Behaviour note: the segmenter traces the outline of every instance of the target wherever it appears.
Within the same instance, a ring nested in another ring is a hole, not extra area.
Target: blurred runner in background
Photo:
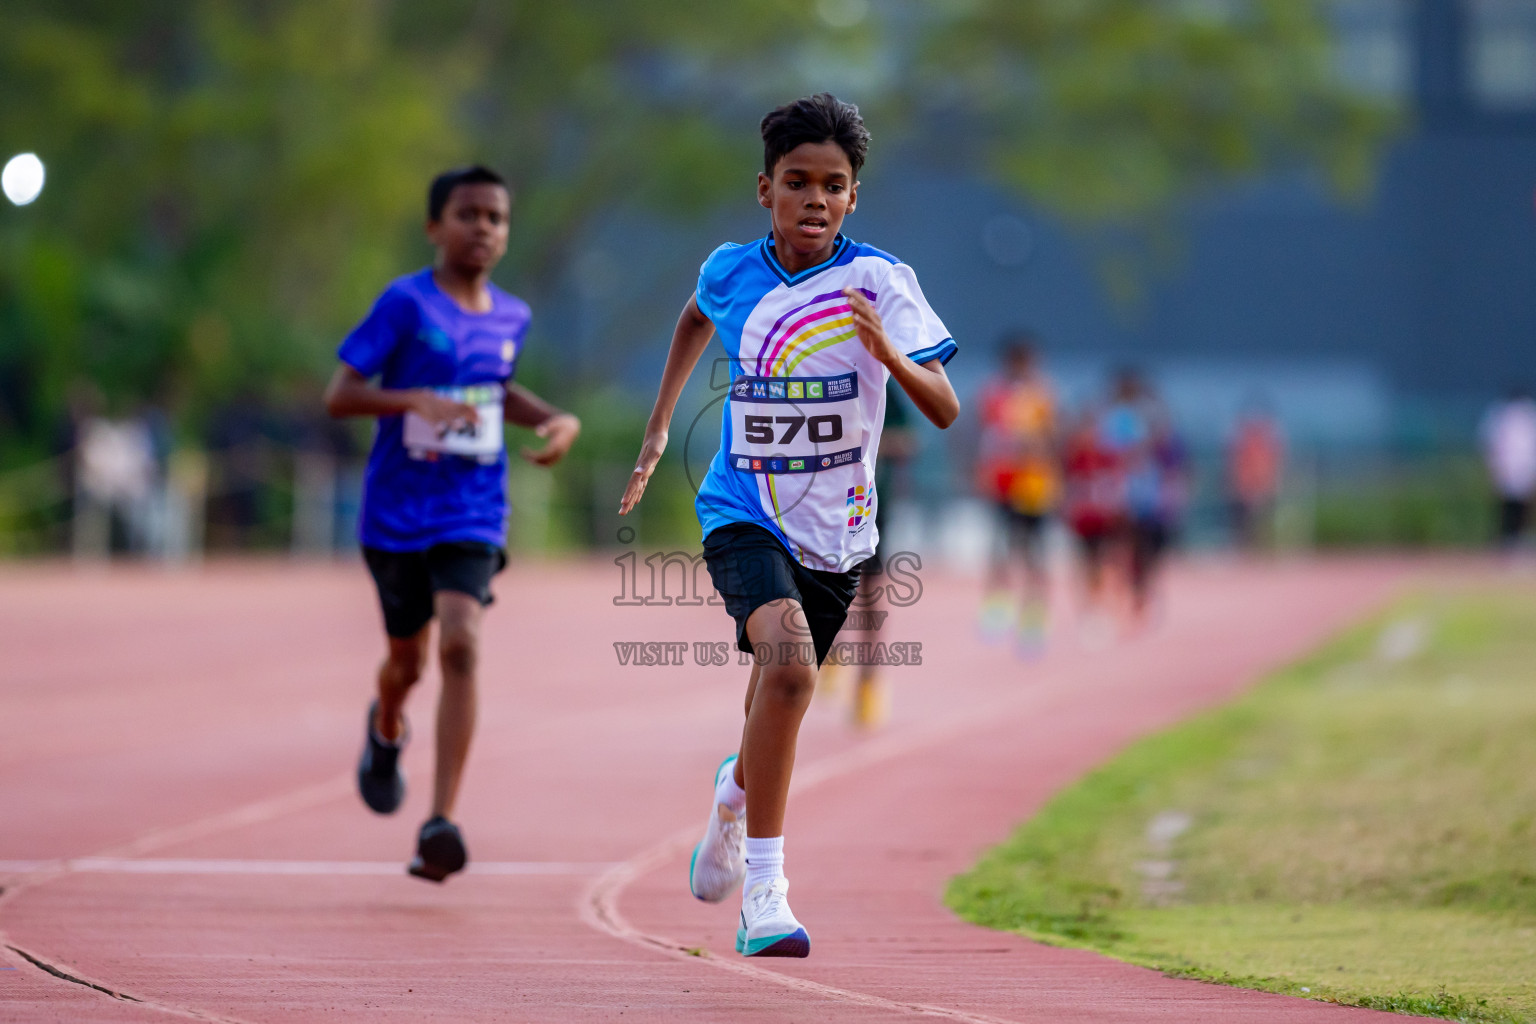
[[[1153,422],[1157,404],[1139,371],[1124,368],[1115,376],[1110,403],[1101,416],[1100,442],[1112,456],[1119,479],[1121,503],[1112,535],[1110,558],[1120,570],[1131,619],[1140,621],[1149,603],[1154,574],[1166,538],[1162,517],[1163,481],[1154,441]]]
[[[878,459],[875,471],[875,520],[878,537],[875,555],[863,564],[857,592],[849,616],[835,643],[867,644],[872,652],[888,615],[886,561],[893,552],[889,544],[889,504],[898,492],[897,477],[916,452],[916,440],[903,391],[891,380],[886,387],[886,404]],[[854,663],[825,663],[816,682],[819,697],[837,697],[847,675],[857,673],[850,698],[849,721],[855,728],[872,729],[884,725],[891,712],[891,694],[873,657]]]
[[[563,458],[581,429],[576,417],[556,409],[512,380],[531,314],[525,302],[490,283],[490,273],[507,248],[511,192],[499,174],[479,166],[442,173],[429,186],[426,232],[436,250],[434,265],[390,283],[366,318],[343,340],[324,401],[331,416],[376,416],[377,430],[366,473],[359,537],[383,612],[388,653],[376,676],[376,697],[368,709],[357,779],[362,800],[378,814],[394,813],[405,796],[405,780],[397,761],[410,736],[403,707],[429,661],[432,620],[439,622],[437,651],[442,683],[436,723],[436,769],[430,815],[421,828],[409,873],[438,883],[465,866],[468,854],[459,829],[452,819],[477,713],[478,643],[483,610],[492,603],[491,580],[505,565],[507,459],[503,421],[534,428],[546,444],[523,457],[545,467]]]
[[[1095,643],[1107,625],[1104,619],[1109,582],[1112,545],[1123,518],[1124,486],[1117,455],[1103,440],[1099,408],[1090,404],[1078,413],[1066,435],[1063,464],[1066,521],[1077,541],[1083,572],[1084,598],[1083,639]]]
[[[1483,418],[1480,433],[1485,460],[1497,494],[1497,534],[1499,546],[1507,550],[1517,546],[1528,524],[1533,493],[1536,489],[1536,402],[1524,389],[1514,389],[1500,402],[1491,407]]]
[[[982,495],[995,505],[999,525],[980,622],[984,638],[1000,639],[1016,628],[1020,653],[1037,654],[1044,642],[1047,619],[1049,582],[1045,548],[1046,526],[1058,503],[1061,489],[1056,399],[1051,382],[1039,368],[1034,339],[1025,331],[1007,336],[1001,346],[1001,373],[984,387],[979,404],[982,429],[978,447],[977,482]],[[1010,577],[1015,555],[1021,560],[1023,569],[1021,600],[1016,607],[1010,589]]]
[[[1284,456],[1284,446],[1278,425],[1266,402],[1259,398],[1249,400],[1240,416],[1228,451],[1228,480],[1233,541],[1242,548],[1252,551],[1267,547],[1272,540],[1273,522]]]
[[[1169,550],[1178,542],[1189,497],[1190,476],[1188,450],[1174,426],[1167,407],[1142,379],[1134,382],[1140,393],[1138,404],[1148,435],[1127,477],[1126,486],[1129,535],[1129,577],[1132,617],[1137,622],[1144,622],[1156,598],[1160,568]]]

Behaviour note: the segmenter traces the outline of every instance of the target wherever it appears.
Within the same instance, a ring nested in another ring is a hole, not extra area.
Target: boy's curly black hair
[[[824,92],[776,108],[764,117],[760,127],[765,146],[765,172],[771,176],[778,161],[798,146],[805,143],[835,142],[849,158],[855,180],[866,159],[870,135],[855,105],[841,101],[831,94]]]

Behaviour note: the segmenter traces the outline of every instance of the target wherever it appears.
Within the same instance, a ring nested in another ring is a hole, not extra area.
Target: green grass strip
[[[1059,944],[1085,947],[1178,976],[1397,1012],[1465,1021],[1536,1021],[1536,589],[1515,587],[1420,596],[1335,640],[1230,705],[1135,744],[1061,794],[948,888],[947,903],[966,920]]]

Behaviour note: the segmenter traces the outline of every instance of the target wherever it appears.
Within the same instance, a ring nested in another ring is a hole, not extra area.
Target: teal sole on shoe
[[[698,855],[701,844],[696,844],[690,857],[689,872],[689,885],[690,893],[697,899],[704,901],[704,897],[700,896],[694,887],[693,881],[694,877],[694,871]]]
[[[791,933],[778,936],[769,936],[753,940],[746,939],[744,930],[738,930],[738,951],[747,956],[782,957],[803,958],[808,956],[810,947],[808,934],[801,928]]]

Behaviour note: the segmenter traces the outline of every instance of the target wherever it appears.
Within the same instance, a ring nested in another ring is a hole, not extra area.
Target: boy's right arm
[[[698,308],[695,296],[690,298],[680,316],[675,329],[657,398],[648,422],[641,452],[620,504],[619,514],[626,515],[638,504],[649,480],[666,447],[671,419],[682,390],[713,334],[713,324]]]
[[[460,423],[476,423],[479,415],[473,406],[448,399],[429,389],[385,389],[374,385],[357,369],[343,361],[337,368],[325,390],[324,399],[327,412],[333,417],[400,415],[407,412],[414,412],[442,430]]]

